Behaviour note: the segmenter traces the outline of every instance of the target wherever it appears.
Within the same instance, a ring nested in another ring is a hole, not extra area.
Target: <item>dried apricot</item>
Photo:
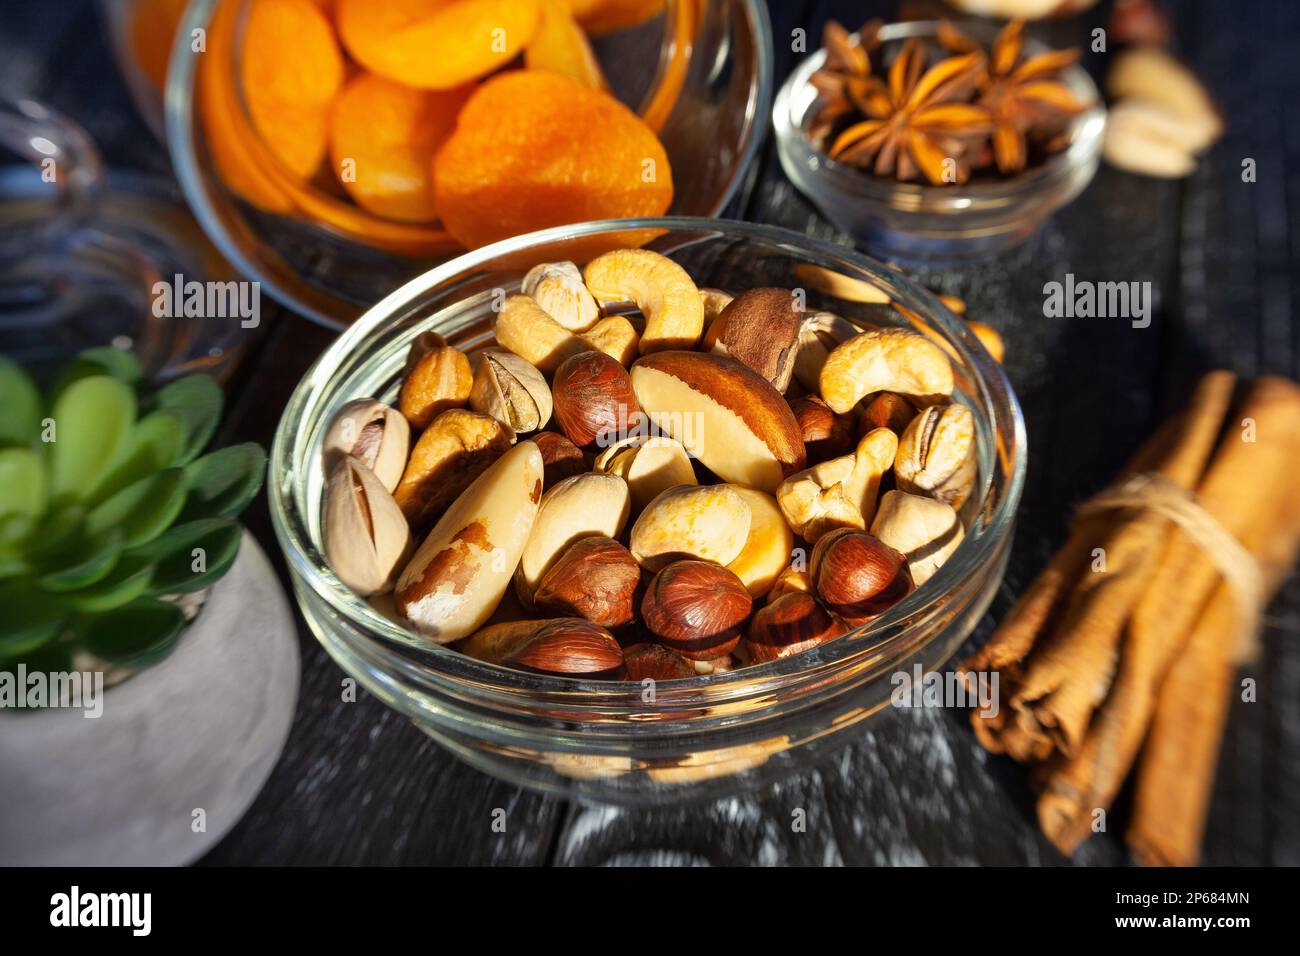
[[[349,194],[359,205],[379,215],[403,221],[427,221],[436,218],[432,183],[434,154],[455,126],[456,116],[473,91],[471,84],[445,91],[420,91],[364,72],[351,79],[332,107],[330,125],[330,150],[334,171]]]
[[[274,153],[294,173],[306,179],[316,171],[325,153],[328,107],[343,81],[343,60],[329,20],[312,0],[254,0],[248,15],[240,59],[242,89],[254,127]]]
[[[549,70],[567,76],[595,89],[607,89],[607,83],[584,32],[567,9],[566,0],[547,0],[543,9],[540,25],[535,36],[525,51],[524,61],[527,68]]]
[[[449,89],[490,73],[514,59],[533,38],[540,20],[541,0],[384,0],[336,0],[336,14],[339,31],[345,46],[356,60],[375,74],[421,89]]]
[[[262,211],[283,214],[299,212],[354,240],[395,252],[423,256],[446,254],[461,247],[441,227],[378,220],[369,212],[313,190],[277,163],[267,147],[253,130],[241,105],[230,65],[242,0],[222,0],[217,7],[208,30],[208,52],[199,60],[199,108],[205,139],[214,167],[226,187]]]
[[[239,109],[238,96],[229,65],[232,61],[235,32],[239,13],[239,0],[223,0],[214,13],[208,32],[208,52],[199,58],[198,94],[200,115],[207,145],[217,172],[227,187],[252,205],[266,212],[287,213],[294,207],[285,192],[265,170],[257,155],[252,139],[253,135]]]
[[[134,61],[149,82],[160,91],[164,88],[173,41],[188,0],[137,0],[130,9],[129,20],[130,47]]]
[[[611,96],[552,72],[526,70],[505,72],[485,82],[461,111],[456,129],[435,158],[435,202],[447,231],[469,248],[541,228],[593,219],[659,215],[669,208],[674,190],[667,153],[653,133],[637,116]]]

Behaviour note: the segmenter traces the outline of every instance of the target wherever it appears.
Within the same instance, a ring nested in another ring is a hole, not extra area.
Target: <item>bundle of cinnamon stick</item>
[[[1279,588],[1300,552],[1300,385],[1272,376],[1241,387],[1232,374],[1220,371],[1204,376],[1185,411],[1164,425],[1138,452],[1115,484],[1123,493],[1099,496],[1097,508],[1084,508],[1065,546],[1020,598],[988,644],[959,669],[967,673],[998,671],[1002,703],[995,716],[971,715],[975,733],[986,749],[1033,765],[1039,822],[1046,835],[1067,855],[1091,834],[1136,764],[1135,804],[1126,839],[1140,863],[1189,866],[1197,863],[1235,668],[1249,652],[1261,606]]]

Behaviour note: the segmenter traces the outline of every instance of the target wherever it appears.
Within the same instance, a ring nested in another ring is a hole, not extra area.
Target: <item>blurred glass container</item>
[[[1039,165],[1009,179],[945,186],[900,182],[833,161],[810,141],[807,130],[818,105],[818,93],[808,80],[826,61],[824,49],[805,58],[792,72],[775,99],[773,115],[779,157],[786,174],[829,220],[877,255],[904,262],[939,263],[977,259],[1017,245],[1034,233],[1054,212],[1077,197],[1094,177],[1099,164],[1105,113],[1099,91],[1087,72],[1077,65],[1062,72],[1062,79],[1082,101],[1095,104],[1070,124],[1068,146]],[[939,23],[921,21],[887,25],[879,34],[883,42],[894,45],[910,37],[934,37]],[[962,22],[961,27],[982,42],[991,42],[996,32],[992,26]],[[1040,42],[1025,40],[1027,55],[1047,49]]]
[[[163,102],[169,58],[176,32],[189,0],[98,0],[98,6],[112,52],[136,109],[160,141],[165,141],[165,120]]]
[[[198,56],[187,55],[195,29],[208,31],[220,0],[191,0],[175,36],[166,89],[166,140],[185,196],[208,235],[228,259],[282,303],[316,321],[339,329],[393,288],[461,250],[440,228],[387,220],[359,208],[328,187],[299,182],[263,149],[264,172],[295,189],[294,196],[315,215],[265,213],[236,196],[217,176],[196,106]],[[766,131],[772,93],[772,45],[765,0],[668,0],[663,13],[643,24],[594,39],[594,49],[614,95],[644,116],[670,108],[658,133],[675,172],[672,214],[719,216],[739,193]],[[160,102],[148,77],[157,70],[150,57],[137,54],[143,29],[132,26],[132,11],[142,5],[158,12],[159,21],[178,0],[101,0],[118,59],[145,117],[156,116]],[[384,235],[388,249],[377,248],[373,236]],[[686,54],[674,59],[675,47]]]
[[[347,673],[455,754],[487,773],[533,788],[624,804],[669,804],[690,796],[721,796],[796,772],[854,737],[865,719],[889,704],[897,673],[940,668],[970,634],[993,598],[1005,568],[1026,466],[1024,422],[1006,375],[966,326],[931,295],[896,271],[844,248],[775,227],[722,220],[666,218],[596,222],[545,230],[478,249],[423,274],[377,303],[338,338],[299,382],[281,418],[271,454],[268,487],[272,518],[302,612],[317,638]],[[517,289],[524,272],[541,261],[582,260],[602,250],[636,244],[661,252],[681,263],[699,284],[735,291],[761,286],[800,287],[795,266],[809,265],[872,283],[915,315],[808,291],[809,309],[830,309],[857,323],[918,328],[944,344],[953,360],[957,399],[971,407],[976,426],[980,478],[962,513],[968,534],[936,576],[880,617],[839,640],[782,660],[707,677],[657,682],[655,701],[646,703],[640,683],[583,680],[500,668],[432,644],[397,624],[346,588],[328,567],[321,549],[322,436],[342,405],[363,395],[394,402],[409,345],[423,331],[435,330],[456,346],[470,350],[491,343],[492,304],[501,291]]]
[[[219,375],[256,331],[233,318],[155,315],[155,288],[160,281],[174,287],[177,274],[186,282],[226,282],[235,276],[198,227],[173,184],[130,172],[105,170],[94,143],[79,125],[32,100],[0,101],[0,152],[9,157],[0,167],[0,344],[7,355],[41,375],[86,348],[109,345],[134,351],[150,377],[168,378],[198,370]]]

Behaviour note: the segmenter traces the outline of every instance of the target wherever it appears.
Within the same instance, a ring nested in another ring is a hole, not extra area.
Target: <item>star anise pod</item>
[[[872,74],[871,56],[880,48],[879,34],[884,25],[883,21],[876,19],[868,22],[853,35],[835,20],[829,20],[823,30],[823,45],[827,52],[825,63],[816,73],[827,73],[846,78],[851,77],[866,78]]]
[[[965,102],[985,68],[983,53],[976,51],[947,58],[926,69],[927,53],[918,38],[909,39],[889,68],[887,83],[876,77],[865,78],[853,99],[867,119],[852,125],[838,135],[828,153],[833,159],[905,181],[916,179],[918,171],[934,186],[966,181],[970,173],[962,156],[974,140],[987,136],[993,125],[986,107]]]
[[[999,171],[1007,176],[1025,169],[1028,157],[1027,138],[1032,137],[1048,141],[1063,129],[1069,120],[1087,108],[1059,78],[1059,73],[1079,60],[1079,49],[1051,50],[1022,59],[1024,21],[1014,19],[1001,31],[993,44],[985,72],[976,80],[980,93],[977,103],[988,110],[993,122],[992,139],[993,157]],[[938,35],[942,45],[955,53],[966,54],[979,49],[979,44],[946,20],[941,22]]]
[[[811,75],[810,82],[820,93],[823,101],[809,128],[809,136],[820,145],[839,122],[859,108],[855,102],[855,95],[872,73],[871,56],[879,49],[880,43],[878,34],[884,23],[880,20],[871,20],[853,35],[837,21],[829,20],[823,30],[823,44],[826,50],[825,64]]]

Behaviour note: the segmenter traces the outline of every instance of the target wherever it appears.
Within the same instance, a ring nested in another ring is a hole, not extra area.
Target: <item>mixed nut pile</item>
[[[483,660],[541,672],[634,680],[688,677],[781,658],[823,644],[880,614],[936,573],[965,534],[958,513],[977,479],[974,422],[969,408],[952,400],[955,375],[944,345],[924,334],[899,327],[861,328],[832,313],[804,311],[799,290],[756,288],[737,294],[699,287],[679,264],[653,251],[635,248],[606,252],[580,268],[568,261],[534,267],[493,318],[497,345],[466,354],[430,332],[413,342],[396,408],[366,397],[344,405],[325,434],[324,552],[342,583],[421,636]]]

